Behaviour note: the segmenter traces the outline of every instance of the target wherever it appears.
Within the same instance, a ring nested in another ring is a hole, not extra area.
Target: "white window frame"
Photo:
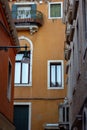
[[[61,2],[49,2],[48,5],[48,19],[59,19],[63,17],[63,3]],[[51,17],[50,14],[50,5],[52,4],[61,4],[61,17]]]
[[[14,105],[28,105],[29,107],[29,121],[28,126],[28,130],[31,130],[31,102],[14,102]]]
[[[48,89],[64,89],[64,65],[63,60],[48,60],[48,64],[47,65],[48,69],[47,73],[48,72],[47,76],[48,74],[48,81],[47,79],[48,82],[47,87],[48,85]],[[50,63],[61,63],[62,67],[62,80],[61,78],[62,82],[62,86],[60,87],[51,87],[50,84]]]

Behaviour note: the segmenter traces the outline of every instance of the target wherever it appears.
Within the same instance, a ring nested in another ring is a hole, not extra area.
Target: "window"
[[[63,106],[65,105],[61,105],[59,108],[59,122],[69,122],[69,106],[67,105]]]
[[[48,61],[48,89],[62,89],[63,87],[63,61],[56,61],[52,60],[54,61]]]
[[[83,112],[82,115],[80,115],[82,119],[83,130],[87,130],[87,108],[85,107],[83,108]],[[85,106],[85,105],[84,105]]]
[[[80,31],[79,27],[80,29],[79,24],[79,20],[77,20],[76,33],[76,35],[75,42],[77,37],[77,47],[74,48],[76,48],[77,56],[77,61],[76,59],[77,63],[77,78],[78,80],[80,75],[80,71],[81,65],[80,67],[81,63],[81,52],[80,54],[81,50],[81,43],[79,42],[80,40],[79,41],[80,37],[80,34],[79,36],[80,32]]]
[[[85,34],[85,38],[87,39],[87,7],[86,9],[87,1],[85,0],[81,1],[83,2],[82,6],[83,4],[83,21]]]
[[[14,122],[15,127],[16,125],[16,130],[31,130],[31,103],[30,103],[24,102],[26,103],[15,103],[14,106],[14,120],[13,118]]]
[[[84,130],[86,130],[86,116],[85,111],[83,117],[84,117],[83,122],[83,124]]]
[[[12,73],[12,69],[11,62],[9,60],[8,67],[8,82],[7,95],[8,100],[10,101],[11,97],[11,85]]]
[[[24,51],[19,53],[16,55],[15,71],[15,84],[19,85],[17,84],[21,85],[19,84],[24,85],[28,84],[28,86],[31,82],[31,78],[29,77],[31,77],[30,72],[30,60],[31,62],[30,57],[30,51],[27,52],[29,57],[29,58],[26,59],[28,60],[23,60],[23,56],[25,52]]]
[[[83,41],[84,39],[82,46],[82,51],[84,60],[86,56],[87,40],[87,6],[86,8],[87,4],[87,0],[82,0],[82,13],[83,19],[82,17],[83,21],[83,39],[84,37]]]
[[[49,13],[48,16],[49,14],[49,19],[55,19],[62,18],[62,2],[50,2],[49,5]]]

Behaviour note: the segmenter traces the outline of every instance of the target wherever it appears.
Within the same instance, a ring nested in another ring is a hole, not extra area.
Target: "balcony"
[[[73,8],[72,11],[73,9],[72,15],[72,19],[76,19],[77,13],[79,2],[79,0],[74,0],[73,4]]]
[[[66,74],[68,74],[70,65],[70,60],[68,60],[68,62],[66,64]]]
[[[72,22],[72,5],[70,5],[68,11],[68,20],[71,25]]]
[[[69,3],[68,0],[64,0],[64,5],[63,3],[64,7],[63,5],[64,11],[65,15],[66,14],[68,10]]]
[[[66,36],[66,40],[69,45],[70,43],[70,37],[69,39],[70,35],[71,27],[72,25],[68,23],[66,25],[66,31],[65,29]]]
[[[34,3],[32,7],[32,5],[33,4],[29,5],[26,4],[25,6],[21,5],[13,5],[12,11],[12,15],[14,23],[18,31],[19,30],[29,30],[30,32],[30,34],[32,34],[38,31],[39,27],[41,27],[43,24],[43,15],[40,11],[36,10],[36,6]],[[34,9],[32,9],[33,6]]]
[[[70,45],[65,42],[64,49],[65,59],[67,62],[70,58],[71,53],[71,49]]]
[[[71,25],[70,33],[69,40],[69,41],[73,41],[74,32],[75,30],[76,22],[77,21],[73,20],[73,25]]]

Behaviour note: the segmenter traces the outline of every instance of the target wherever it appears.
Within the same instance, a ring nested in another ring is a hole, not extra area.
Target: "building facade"
[[[3,130],[14,130],[15,128],[15,126],[13,124],[13,102],[14,86],[14,72],[15,60],[15,56],[18,51],[17,49],[10,49],[6,50],[5,48],[1,48],[3,46],[18,46],[19,44],[17,36],[17,33],[13,22],[12,21],[11,13],[9,7],[8,1],[6,0],[0,0],[0,59],[1,59],[0,64],[0,129]]]
[[[87,88],[86,90],[87,82],[87,44],[87,6],[87,0],[65,0],[64,3],[64,14],[63,21],[66,25],[66,29],[65,34],[66,34],[65,47],[65,54],[66,66],[67,80],[66,78],[68,88],[67,97],[68,97],[68,101],[70,105],[70,122],[71,130],[86,130],[87,128]]]
[[[14,121],[17,130],[20,129],[32,130],[36,129],[37,130],[41,130],[46,128],[46,126],[58,126],[58,107],[61,102],[63,102],[66,95],[66,88],[64,80],[65,77],[64,72],[64,33],[65,27],[62,22],[63,10],[63,0],[51,1],[28,1],[24,1],[18,0],[20,1],[11,1],[9,2],[12,12],[13,20],[15,24],[18,34],[19,40],[21,45],[25,45],[26,44],[28,46],[27,51],[28,58],[24,61],[21,56],[25,52],[22,50],[16,55],[15,72],[15,79],[14,106]]]

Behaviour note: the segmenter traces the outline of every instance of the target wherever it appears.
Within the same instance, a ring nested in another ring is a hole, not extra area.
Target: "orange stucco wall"
[[[11,49],[6,52],[4,50],[0,51],[0,113],[4,115],[6,118],[12,122],[13,120],[13,96],[14,92],[13,94],[14,84],[14,70],[15,58],[15,54],[13,50]],[[7,30],[9,31],[9,29],[6,19],[4,12],[3,8],[2,10],[2,6],[0,3],[0,20],[1,22],[5,27],[4,29],[0,23],[0,46],[11,46],[13,41],[12,40],[11,38],[6,31]],[[12,66],[12,80],[11,95],[11,100],[9,101],[7,97],[7,93],[8,79],[8,65],[10,59]],[[6,30],[5,29],[6,27]]]
[[[64,98],[66,95],[66,87],[64,83],[64,89],[48,90],[47,81],[47,71],[48,73],[47,66],[47,61],[50,60],[64,60],[64,34],[65,28],[62,22],[62,19],[53,20],[49,20],[48,17],[48,4],[44,3],[42,4],[37,4],[37,9],[43,13],[44,17],[44,22],[43,26],[39,28],[38,32],[32,35],[29,33],[29,29],[28,31],[18,31],[18,36],[24,36],[28,38],[32,41],[33,45],[33,49],[32,74],[32,86],[28,87],[29,86],[22,87],[24,86],[18,87],[16,85],[14,95],[14,101],[17,102],[31,102],[32,106],[31,107],[31,129],[34,130],[42,130],[43,128],[43,124],[46,123],[57,123],[58,121],[58,104],[62,102],[63,102],[63,100],[59,100],[59,98]],[[50,100],[53,99],[55,100]]]

